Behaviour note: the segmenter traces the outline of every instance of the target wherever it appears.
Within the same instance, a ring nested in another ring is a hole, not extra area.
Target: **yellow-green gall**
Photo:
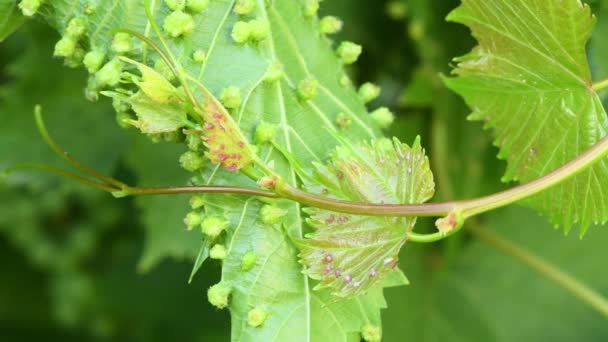
[[[66,29],[66,34],[71,37],[77,40],[87,32],[88,26],[87,21],[81,18],[74,18],[70,20]]]
[[[202,63],[205,61],[206,57],[206,53],[205,51],[201,49],[197,49],[197,50],[193,52],[192,57],[193,61],[197,63]]]
[[[202,137],[200,135],[196,134],[188,134],[186,137],[186,143],[188,147],[191,151],[198,151],[202,147],[203,143]]]
[[[67,57],[65,61],[65,65],[69,67],[73,67],[73,68],[81,66],[86,52],[83,48],[77,45],[72,55]]]
[[[270,225],[280,223],[282,218],[288,213],[288,211],[273,205],[263,205],[259,212],[259,216],[262,222]]]
[[[254,19],[248,22],[248,23],[250,31],[250,35],[249,38],[254,41],[260,41],[264,39],[268,36],[269,30],[269,25],[266,21],[258,19]]]
[[[264,143],[269,142],[275,137],[277,129],[277,125],[269,123],[262,121],[256,127],[254,134],[254,144],[260,144]]]
[[[193,32],[195,26],[194,21],[191,15],[184,12],[180,10],[177,10],[168,15],[164,20],[163,24],[163,28],[166,33],[170,36],[174,38],[187,35]]]
[[[277,61],[274,61],[274,62],[270,64],[265,74],[264,79],[265,82],[273,82],[277,81],[283,77],[284,73],[282,65]]]
[[[395,118],[394,115],[388,108],[384,107],[380,107],[372,112],[370,115],[373,120],[382,128],[386,128],[390,126],[394,121]]]
[[[207,8],[209,4],[209,0],[186,0],[186,5],[187,9],[195,13],[197,13],[201,12]]]
[[[172,10],[173,11],[183,10],[185,7],[186,1],[184,0],[164,0],[164,1],[168,8]]]
[[[188,151],[180,156],[179,161],[181,167],[188,171],[193,172],[198,170],[205,166],[206,161],[202,156],[197,153],[193,151]]]
[[[223,89],[220,95],[220,100],[225,107],[230,109],[237,108],[241,105],[241,92],[239,88],[235,86],[231,86]]]
[[[220,260],[224,260],[227,256],[228,253],[224,245],[218,244],[216,244],[210,249],[209,256],[211,259]]]
[[[95,79],[97,83],[100,87],[108,86],[112,87],[117,85],[120,81],[123,68],[123,64],[118,58],[114,58],[103,66],[99,71],[95,73]]]
[[[190,230],[198,226],[202,223],[203,217],[200,213],[193,211],[188,213],[184,219],[184,222],[188,228],[188,230]]]
[[[265,311],[259,308],[254,308],[248,312],[248,325],[252,327],[258,327],[262,325],[266,320],[268,315]]]
[[[372,83],[368,82],[367,82],[360,86],[360,87],[358,91],[359,96],[365,104],[366,103],[371,102],[379,96],[381,91],[380,87]]]
[[[125,54],[133,50],[134,46],[132,38],[128,33],[124,33],[120,32],[115,34],[113,38],[111,47],[113,51],[114,51],[118,54]]]
[[[204,207],[206,201],[205,200],[204,196],[198,195],[194,196],[192,196],[189,201],[189,203],[192,209],[199,209],[203,207]]]
[[[84,10],[85,14],[90,15],[91,15],[95,13],[97,9],[97,5],[95,3],[91,2],[90,2],[86,4],[85,5]]]
[[[331,16],[326,16],[321,19],[319,23],[320,31],[325,34],[334,34],[338,32],[342,29],[343,25],[343,21],[338,18],[339,17]]]
[[[335,121],[337,126],[342,129],[344,129],[348,127],[352,124],[352,120],[349,116],[342,112],[340,112],[337,116]]]
[[[233,10],[236,14],[241,15],[247,15],[251,13],[254,10],[255,6],[255,0],[237,0]]]
[[[382,333],[380,327],[375,325],[369,324],[365,324],[361,329],[361,335],[364,341],[369,342],[380,342]]]
[[[312,78],[308,78],[303,80],[298,84],[298,95],[301,99],[306,100],[310,100],[316,97],[318,89],[318,84],[319,84],[317,80]]]
[[[239,21],[234,24],[231,34],[232,39],[238,44],[242,44],[248,41],[251,35],[251,29],[249,25],[249,23],[243,21]]]
[[[407,16],[408,12],[408,8],[407,4],[400,0],[392,0],[387,3],[386,8],[386,12],[389,17],[395,20],[398,20],[403,19]]]
[[[318,11],[320,6],[319,4],[319,0],[304,0],[304,2],[303,13],[305,17],[310,17],[315,15]]]
[[[241,262],[241,270],[245,272],[249,271],[250,270],[255,266],[257,258],[257,255],[252,251],[247,251],[243,256]]]
[[[105,57],[105,53],[102,51],[96,50],[94,50],[89,52],[85,55],[83,59],[83,63],[86,68],[88,72],[92,74],[98,71],[101,67],[104,61]]]
[[[73,55],[75,51],[77,46],[77,42],[73,37],[65,36],[59,40],[56,44],[54,48],[54,56],[63,57],[69,57]]]
[[[219,236],[227,227],[229,223],[226,219],[216,216],[208,216],[202,221],[201,226],[202,232],[206,235],[211,238],[215,238]]]
[[[20,8],[24,16],[32,16],[36,14],[39,8],[42,4],[45,1],[41,0],[22,0],[19,4],[19,8]]]
[[[208,301],[217,308],[222,309],[228,306],[229,302],[229,297],[232,291],[230,286],[222,282],[221,282],[214,285],[209,288],[207,293]]]
[[[338,55],[345,64],[351,64],[356,62],[362,52],[362,47],[359,45],[349,41],[345,41],[340,44],[337,50]]]
[[[347,75],[343,75],[340,79],[339,82],[341,86],[345,87],[350,85],[351,84],[351,80],[350,79]]]

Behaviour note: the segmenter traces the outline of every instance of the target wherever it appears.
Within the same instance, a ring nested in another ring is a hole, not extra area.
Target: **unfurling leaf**
[[[507,169],[503,180],[524,182],[540,177],[575,158],[603,137],[608,129],[606,114],[598,97],[591,87],[592,83],[585,48],[596,21],[589,8],[578,0],[550,1],[530,1],[464,0],[461,6],[448,15],[448,20],[462,23],[470,27],[479,44],[471,53],[455,60],[460,63],[454,73],[458,77],[446,79],[447,85],[461,95],[472,109],[471,120],[484,120],[487,127],[494,129],[496,145],[500,147],[499,157],[507,160]],[[604,159],[572,179],[537,196],[529,202],[567,230],[579,222],[582,234],[591,222],[605,222],[608,218],[608,199],[605,191],[608,187],[608,162]]]
[[[308,223],[316,230],[299,241],[301,262],[305,265],[305,271],[311,278],[321,280],[315,289],[330,288],[334,294],[343,297],[351,297],[363,293],[398,266],[397,254],[405,242],[416,221],[415,217],[406,218],[398,217],[376,217],[340,214],[320,209],[310,208],[306,210],[310,215]],[[326,193],[338,199],[372,203],[396,204],[400,203],[415,204],[424,202],[431,198],[434,192],[434,183],[428,160],[418,140],[410,147],[396,140],[382,139],[371,144],[338,146],[328,166],[317,165],[318,176],[322,181]]]

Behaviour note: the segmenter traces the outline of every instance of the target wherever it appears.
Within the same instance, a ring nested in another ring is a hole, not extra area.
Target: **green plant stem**
[[[608,318],[608,300],[600,294],[575,278],[534,254],[518,246],[495,233],[476,224],[467,225],[467,230],[471,232],[476,238],[487,243],[502,252],[518,260],[525,265],[538,272],[549,279],[553,281],[579,299],[592,307],[605,317]]]
[[[278,195],[274,193],[257,189],[253,189],[227,186],[185,186],[181,187],[127,187],[120,189],[113,189],[112,194],[118,198],[136,195],[154,195],[177,194],[208,193],[241,194],[242,195],[256,196],[270,198],[278,198]]]
[[[594,83],[593,82],[592,89],[596,92],[608,88],[608,78],[606,78]]]

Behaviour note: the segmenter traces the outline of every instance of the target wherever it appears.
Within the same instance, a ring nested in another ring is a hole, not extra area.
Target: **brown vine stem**
[[[518,246],[490,230],[484,228],[476,224],[467,225],[467,230],[480,240],[492,246],[505,254],[515,258],[525,265],[538,272],[566,290],[576,297],[596,310],[605,317],[608,318],[608,300],[599,293],[565,272],[531,252]]]

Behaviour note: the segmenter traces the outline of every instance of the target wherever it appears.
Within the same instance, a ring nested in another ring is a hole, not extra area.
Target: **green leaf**
[[[398,262],[397,255],[415,224],[417,218],[375,217],[340,214],[310,207],[307,211],[311,216],[308,222],[315,230],[299,241],[301,262],[305,265],[305,271],[311,278],[321,280],[315,289],[330,288],[333,294],[343,297],[353,297],[367,291],[393,270]],[[361,202],[395,204],[401,203],[418,204],[426,201],[431,198],[434,192],[434,184],[428,161],[418,139],[410,147],[397,141],[382,140],[363,145],[349,145],[338,147],[329,166],[317,165],[318,178],[322,178],[326,193],[339,199]]]
[[[147,133],[151,134],[160,133],[174,132],[183,127],[186,121],[186,112],[177,105],[170,103],[159,103],[154,101],[143,92],[139,92],[130,98],[129,97],[128,102],[132,107],[139,119],[132,124],[140,129],[143,133]]]
[[[439,251],[420,245],[408,245],[407,258],[403,259],[402,266],[415,281],[408,287],[408,291],[388,291],[387,298],[391,305],[384,315],[385,331],[384,341],[492,341],[570,341],[575,340],[602,341],[608,333],[605,317],[541,274],[498,250],[493,246],[472,236],[463,246],[453,262],[449,264]],[[608,242],[608,230],[597,229],[593,237],[582,241],[575,236],[564,237],[557,234],[548,234],[552,229],[551,225],[530,209],[513,206],[489,214],[481,227],[538,256],[604,295],[608,295],[608,280],[604,271],[605,250],[603,246]]]
[[[16,0],[0,0],[0,43],[5,39],[22,25],[25,19],[18,7]]]
[[[575,158],[605,135],[608,125],[605,112],[597,95],[591,88],[592,83],[585,51],[585,46],[593,28],[595,20],[588,7],[577,0],[555,1],[492,1],[466,0],[446,19],[468,25],[479,44],[470,54],[456,59],[458,66],[453,72],[457,77],[446,79],[446,84],[461,95],[472,109],[471,120],[483,120],[495,133],[495,144],[500,147],[499,158],[507,159],[508,167],[502,180],[526,182],[545,174]],[[576,177],[533,198],[529,203],[545,214],[555,223],[563,225],[567,231],[576,223],[580,224],[581,235],[592,222],[605,222],[608,218],[607,198],[604,190],[608,187],[608,162],[603,160]]]
[[[315,16],[303,16],[304,4],[279,1],[269,3],[259,0],[249,17],[268,23],[267,37],[260,40],[237,43],[232,38],[233,26],[244,19],[233,13],[234,1],[213,1],[200,13],[190,13],[194,22],[192,33],[168,40],[170,54],[188,77],[201,83],[218,99],[225,88],[240,89],[241,101],[231,101],[231,115],[239,125],[247,140],[251,142],[256,126],[262,121],[279,126],[273,144],[264,144],[258,148],[260,157],[268,163],[273,162],[275,171],[294,186],[299,183],[294,167],[278,152],[279,148],[292,154],[302,166],[324,160],[339,142],[333,137],[338,130],[335,119],[344,114],[353,123],[340,133],[356,140],[379,137],[380,132],[371,119],[353,87],[342,81],[345,76],[341,64],[327,39],[318,32],[319,23]],[[233,196],[210,195],[206,197],[205,213],[223,216],[229,220],[230,226],[217,242],[230,247],[222,269],[222,278],[233,287],[230,304],[233,340],[279,340],[283,339],[344,341],[358,340],[361,327],[369,323],[380,325],[380,309],[385,307],[381,287],[371,290],[367,296],[337,303],[325,292],[314,292],[298,261],[296,248],[290,239],[303,237],[304,230],[299,205],[292,203],[279,204],[290,213],[284,218],[283,229],[262,224],[256,217],[262,203],[256,199],[238,199]],[[83,45],[109,51],[108,61],[114,58],[108,29],[127,28],[147,35],[159,44],[145,17],[141,1],[129,0],[116,7],[116,2],[100,0],[95,13],[89,15],[89,29],[87,39]],[[47,4],[46,19],[62,32],[71,16],[86,17],[85,10],[88,1],[67,2],[59,1]],[[208,169],[192,181],[196,184],[223,184],[255,186],[253,182],[242,175],[220,168]],[[160,203],[150,207],[142,201],[142,207],[152,214],[147,222],[152,227],[158,219],[164,222],[162,236],[172,242],[176,239],[169,234],[181,234],[181,219],[169,222],[174,215],[162,215],[164,208]],[[145,45],[138,45],[128,57],[151,66],[159,57]],[[256,328],[247,326],[247,313],[258,306],[269,314],[263,326]],[[248,251],[255,251],[261,264],[246,272],[241,270],[241,257]],[[152,11],[159,28],[170,13],[162,1],[154,1]],[[307,100],[298,95],[297,89],[303,80],[316,80],[316,89]],[[153,250],[179,254],[179,245],[164,249],[160,237]],[[206,52],[205,60],[191,57],[201,50]],[[175,200],[163,204],[172,209],[180,204]],[[158,162],[166,164],[170,158],[157,155]],[[183,182],[182,178],[174,178],[172,184]]]

